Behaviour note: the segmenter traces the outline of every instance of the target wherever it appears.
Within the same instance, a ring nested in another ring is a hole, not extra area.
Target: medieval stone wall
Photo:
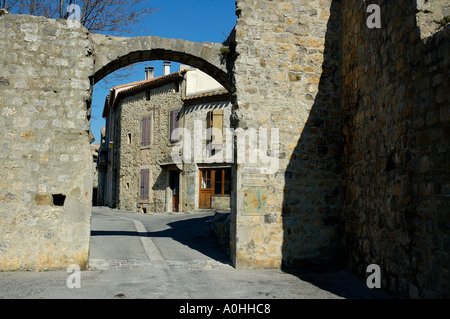
[[[209,74],[218,74],[223,85],[228,84],[220,59],[227,57],[233,88],[233,109],[229,124],[245,133],[262,127],[269,130],[269,148],[252,159],[250,146],[244,149],[247,161],[237,162],[240,152],[235,152],[231,223],[231,254],[235,267],[293,267],[335,261],[342,251],[351,269],[364,277],[367,265],[374,263],[381,266],[382,287],[409,297],[448,297],[450,184],[449,149],[449,26],[434,32],[436,7],[418,7],[423,1],[371,1],[381,7],[381,29],[369,29],[366,24],[368,2],[357,0],[287,1],[237,0],[237,26],[229,40],[230,54],[215,45],[210,47],[176,40],[145,38],[131,40],[89,35],[84,28],[69,28],[66,22],[28,16],[2,15],[0,22],[0,270],[66,267],[70,263],[84,265],[88,260],[92,180],[89,129],[90,79],[98,79],[121,66],[151,58],[172,58],[177,61],[211,68]],[[141,164],[153,167],[151,177],[157,186],[150,193],[160,198],[155,211],[164,211],[164,198],[157,185],[168,185],[160,166],[164,161],[152,164],[151,159],[162,156],[170,163],[168,108],[181,107],[180,93],[153,110],[153,148],[144,150]],[[162,90],[151,97],[156,104],[158,97],[171,92]],[[271,141],[272,129],[278,129],[279,141]],[[276,160],[275,171],[271,171],[266,159]],[[437,4],[447,11],[444,1],[428,2],[427,6]],[[136,138],[139,134],[130,128]]]
[[[87,30],[83,28],[69,28],[65,21],[50,20],[38,17],[3,15],[0,19],[0,210],[0,270],[59,268],[71,264],[86,265],[89,251],[90,219],[92,192],[92,155],[89,145],[89,114],[90,84],[89,77],[93,69],[93,61]]]
[[[368,264],[379,264],[382,272],[382,287],[409,297],[448,296],[448,242],[449,208],[448,53],[449,30],[448,26],[427,38],[418,26],[432,26],[434,19],[423,7],[417,14],[416,1],[372,1],[381,7],[381,29],[369,29],[366,23],[368,3],[363,1],[273,1],[237,0],[238,20],[233,37],[229,39],[231,51],[228,60],[234,83],[234,99],[233,126],[245,129],[263,127],[280,129],[279,151],[274,144],[268,153],[280,157],[278,171],[274,174],[263,174],[264,164],[237,164],[236,203],[232,213],[231,248],[236,267],[260,267],[297,266],[331,261],[342,252],[351,269],[364,277]],[[257,194],[261,205],[257,212],[247,209],[249,202],[244,197]],[[254,185],[255,178],[267,177],[267,184]],[[433,12],[438,15],[443,2],[433,3]]]
[[[265,128],[269,131],[268,157],[280,159],[275,171],[265,172],[264,168],[269,165],[259,160],[251,159],[237,165],[235,208],[233,206],[231,236],[232,256],[237,267],[290,267],[321,263],[336,258],[340,244],[339,222],[340,204],[339,145],[340,141],[339,58],[339,22],[340,6],[334,1],[285,1],[241,0],[236,2],[238,18],[234,38],[230,39],[229,67],[232,71],[234,90],[234,108],[232,125],[243,130]],[[279,129],[279,143],[269,141],[271,129]]]
[[[350,268],[364,277],[368,264],[378,264],[381,269],[382,287],[408,297],[441,297],[449,295],[449,243],[450,181],[449,80],[449,50],[450,30],[448,26],[444,29],[423,40],[416,22],[416,10],[415,1],[373,1],[381,6],[381,29],[369,29],[366,25],[366,4],[358,0],[342,2],[342,121],[343,125],[342,132],[345,140],[343,162],[343,219],[345,223],[345,247]]]

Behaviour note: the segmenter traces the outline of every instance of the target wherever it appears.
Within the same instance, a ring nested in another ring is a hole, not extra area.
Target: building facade
[[[167,61],[163,77],[153,78],[153,69],[146,68],[146,80],[123,85],[112,88],[106,100],[103,115],[106,119],[106,137],[99,154],[99,176],[103,177],[99,191],[103,199],[100,204],[129,211],[147,213],[178,212],[192,212],[198,209],[230,210],[232,149],[228,153],[228,161],[225,155],[226,149],[226,140],[231,112],[231,105],[228,91],[212,78],[199,70],[183,66],[179,72],[170,73],[170,65]]]

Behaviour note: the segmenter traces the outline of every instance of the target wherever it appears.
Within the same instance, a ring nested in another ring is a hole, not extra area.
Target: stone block
[[[35,201],[36,205],[43,206],[52,206],[53,204],[52,196],[47,194],[36,194],[35,197]]]

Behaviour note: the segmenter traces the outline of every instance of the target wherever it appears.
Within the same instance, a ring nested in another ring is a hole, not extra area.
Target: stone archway
[[[142,37],[115,37],[98,34],[89,34],[92,46],[94,58],[94,73],[92,77],[94,83],[96,83],[109,74],[123,67],[139,62],[154,60],[168,60],[183,63],[200,69],[214,78],[226,88],[230,89],[231,87],[225,64],[220,51],[223,45],[216,43],[199,43],[178,39],[169,39],[152,36]]]
[[[119,38],[89,33],[84,27],[73,28],[64,21],[32,16],[7,14],[0,17],[0,116],[0,259],[0,270],[14,270],[64,268],[71,264],[86,266],[89,251],[91,202],[92,198],[92,153],[89,146],[90,115],[89,110],[93,84],[117,69],[139,61],[165,59],[183,63],[196,67],[215,78],[227,88],[231,87],[221,53],[222,44],[200,43],[154,37]]]

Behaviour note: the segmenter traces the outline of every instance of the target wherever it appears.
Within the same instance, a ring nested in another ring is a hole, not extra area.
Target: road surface
[[[189,299],[292,299],[389,298],[381,290],[367,288],[364,281],[342,269],[325,273],[312,273],[290,274],[280,270],[254,269],[234,269],[213,235],[210,224],[212,213],[148,215],[126,213],[106,208],[94,207],[92,215],[89,269],[77,273],[80,286],[70,288],[74,273],[65,270],[28,272],[0,272],[0,298],[40,298],[89,299],[93,298],[110,299],[114,298]]]

